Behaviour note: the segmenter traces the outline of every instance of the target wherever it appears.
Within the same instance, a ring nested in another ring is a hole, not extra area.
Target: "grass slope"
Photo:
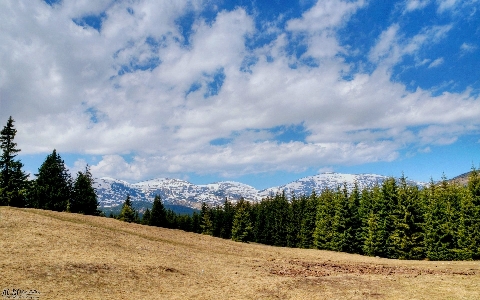
[[[40,292],[40,299],[480,299],[480,262],[452,262],[400,261],[314,250],[282,248],[253,244],[246,244],[185,232],[121,222],[113,219],[31,209],[0,207],[0,289],[35,289]]]

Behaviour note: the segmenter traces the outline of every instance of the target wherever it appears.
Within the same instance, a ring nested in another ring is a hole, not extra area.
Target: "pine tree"
[[[93,188],[94,181],[88,165],[87,165],[84,172],[78,172],[73,188],[73,192],[72,199],[70,205],[70,211],[74,213],[81,213],[89,215],[99,215],[98,206],[99,205],[96,193],[94,187]]]
[[[20,150],[16,148],[17,144],[13,141],[17,132],[13,125],[14,121],[11,116],[10,116],[5,127],[4,127],[0,133],[0,147],[2,150],[2,154],[0,158],[0,205],[7,205],[21,207],[25,206],[27,182],[28,175],[22,171],[23,164],[18,160],[14,160]]]
[[[381,225],[381,231],[383,239],[383,247],[381,256],[389,258],[396,258],[395,246],[392,235],[395,229],[395,225],[399,217],[396,210],[398,203],[398,188],[397,183],[395,178],[389,178],[382,183],[382,205],[380,213],[381,220],[383,221]]]
[[[232,232],[232,240],[242,242],[246,242],[250,240],[252,231],[252,226],[250,212],[250,206],[248,202],[242,199],[235,205],[235,213],[233,221]]]
[[[314,233],[316,226],[316,222],[318,201],[318,197],[314,190],[309,197],[303,196],[301,198],[302,205],[303,209],[300,223],[299,238],[299,242],[298,247],[303,248],[314,248]]]
[[[159,195],[156,195],[153,202],[152,209],[150,213],[150,221],[149,225],[154,226],[163,227],[167,227],[166,224],[167,226],[166,210],[163,204]]]
[[[201,214],[201,226],[200,224],[201,229],[201,233],[207,235],[213,235],[213,226],[211,208],[210,208],[204,203],[202,203]]]
[[[333,227],[335,212],[335,197],[334,192],[327,188],[320,194],[317,210],[316,221],[316,225],[314,233],[314,244],[317,249],[329,250],[333,250],[331,243],[334,238],[335,233]]]
[[[284,190],[282,193],[277,193],[272,202],[273,209],[270,211],[273,222],[271,229],[271,234],[273,241],[273,245],[283,247],[287,245],[287,239],[288,221],[289,217],[288,214],[289,208],[289,204]]]
[[[54,149],[52,154],[48,155],[39,169],[35,183],[35,196],[37,200],[36,204],[37,208],[59,211],[63,211],[67,210],[67,206],[71,199],[72,193],[72,179],[65,166],[64,162]]]
[[[149,209],[147,208],[144,214],[143,213],[142,222],[140,222],[144,225],[150,225],[150,223],[151,213]]]
[[[133,207],[132,204],[131,200],[130,195],[127,195],[127,197],[122,206],[121,212],[120,213],[117,218],[122,221],[128,222],[130,223],[134,222],[138,222],[138,214]]]
[[[359,188],[357,183],[355,180],[354,187],[348,198],[348,211],[347,222],[346,227],[348,231],[347,235],[346,248],[347,252],[360,254],[362,251],[361,247],[362,245],[362,222],[360,212],[360,208],[361,196]]]
[[[289,221],[288,219],[287,240],[287,247],[300,247],[300,234],[301,226],[304,214],[304,205],[306,201],[304,196],[297,198],[293,191],[290,198],[290,204],[288,213]]]
[[[378,256],[383,255],[384,237],[382,226],[382,221],[380,213],[381,209],[383,206],[383,199],[380,187],[376,184],[371,191],[366,190],[362,191],[361,212],[363,216],[362,221],[362,239],[363,241],[362,250],[365,255],[372,256]]]
[[[222,212],[223,212],[222,217],[222,219],[220,225],[220,232],[219,237],[227,239],[231,239],[232,235],[232,229],[235,212],[235,208],[232,204],[228,199],[225,199]]]
[[[480,258],[480,173],[473,167],[472,167],[467,186],[463,190],[463,195],[461,202],[460,227],[458,231],[458,245],[460,249],[458,250],[457,255],[458,259],[467,260],[475,259],[476,260]]]
[[[418,186],[408,186],[405,176],[402,175],[398,189],[398,204],[395,210],[396,220],[395,218],[394,230],[391,237],[394,247],[394,257],[401,259],[422,259],[424,255],[423,230],[423,212],[420,199]]]
[[[459,187],[455,184],[449,184],[443,175],[441,184],[437,186],[432,182],[430,185],[428,197],[428,204],[426,216],[425,243],[426,257],[431,260],[453,260],[458,259],[458,231],[460,223],[460,198],[461,196]]]

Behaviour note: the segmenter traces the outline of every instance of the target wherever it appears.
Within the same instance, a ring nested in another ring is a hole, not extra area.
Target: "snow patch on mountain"
[[[260,191],[251,186],[242,183],[231,181],[218,182],[204,185],[196,185],[184,180],[167,178],[158,178],[132,184],[124,181],[111,178],[100,178],[95,181],[95,186],[101,207],[109,207],[121,205],[129,194],[133,202],[139,201],[152,202],[156,195],[160,196],[165,204],[186,206],[199,209],[203,202],[213,206],[223,204],[226,199],[234,203],[242,198],[255,202],[274,194],[285,191],[288,197],[293,192],[297,195],[309,195],[314,191],[318,193],[327,188],[334,189],[345,184],[348,190],[352,190],[356,182],[359,189],[370,188],[377,184],[381,184],[389,177],[375,174],[357,174],[323,173],[313,176],[305,177],[284,185],[270,188]],[[407,183],[422,186],[426,184],[409,180]]]

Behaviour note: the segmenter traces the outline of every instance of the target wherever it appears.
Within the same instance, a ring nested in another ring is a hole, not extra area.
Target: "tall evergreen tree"
[[[382,252],[382,257],[395,258],[395,247],[392,235],[393,235],[395,229],[395,225],[399,217],[398,213],[396,209],[398,204],[398,186],[395,178],[389,178],[382,183],[382,198],[383,202],[382,208],[380,212],[380,216],[382,221],[381,228],[380,226],[383,239],[383,244],[384,246]]]
[[[422,207],[418,187],[408,185],[405,176],[401,176],[398,191],[398,204],[395,210],[396,220],[395,218],[394,230],[391,237],[394,247],[394,257],[402,259],[420,259],[424,257],[424,246],[423,239],[424,233],[423,222],[423,217],[424,213]]]
[[[213,228],[212,215],[212,208],[208,207],[206,203],[202,203],[201,214],[201,226],[200,224],[202,234],[211,235],[213,235],[214,227]]]
[[[74,213],[81,213],[89,215],[97,215],[101,212],[98,211],[98,205],[99,205],[96,193],[94,187],[93,188],[94,181],[88,165],[87,165],[84,172],[78,172],[73,188],[73,193],[72,198],[70,204],[70,211]]]
[[[301,222],[299,233],[299,243],[298,247],[303,248],[314,248],[314,233],[316,226],[316,222],[318,202],[318,197],[314,190],[309,197],[303,196],[301,200],[303,209],[302,217]]]
[[[362,249],[364,254],[371,256],[383,255],[384,240],[384,236],[382,228],[382,221],[380,212],[381,212],[383,204],[383,199],[380,187],[376,184],[371,191],[366,190],[362,191],[361,212],[363,216],[362,221],[362,237],[363,243]]]
[[[143,215],[141,223],[144,225],[150,225],[151,212],[150,211],[148,207]]]
[[[131,200],[130,195],[127,195],[126,199],[123,204],[122,207],[121,211],[117,218],[119,220],[131,223],[134,222],[138,222],[138,214],[134,208],[133,208]]]
[[[362,253],[362,222],[360,213],[360,209],[361,195],[357,182],[355,180],[354,188],[348,197],[348,208],[347,212],[348,214],[346,227],[348,231],[347,236],[346,251],[352,253]]]
[[[163,227],[167,227],[166,209],[165,208],[163,204],[159,195],[156,195],[153,202],[152,209],[150,212],[150,220],[149,225],[154,226]]]
[[[304,205],[306,201],[302,201],[307,197],[304,195],[298,199],[293,191],[290,198],[290,202],[288,214],[289,221],[288,219],[287,238],[287,247],[300,247],[300,234],[301,226],[304,214]]]
[[[468,183],[466,189],[465,187],[461,202],[460,227],[458,233],[458,245],[460,249],[458,251],[458,258],[463,260],[472,259],[480,259],[480,173],[473,167],[469,177]]]
[[[426,257],[432,260],[453,260],[457,259],[458,243],[458,229],[460,221],[460,190],[457,184],[449,184],[443,175],[441,184],[438,186],[432,182],[428,191],[428,204],[426,216],[425,239],[425,243]]]
[[[56,150],[53,150],[52,154],[48,155],[39,169],[35,183],[35,196],[37,201],[36,206],[38,208],[59,211],[66,211],[72,196],[72,179],[64,163],[59,154],[57,154]]]
[[[20,151],[17,147],[17,145],[14,140],[17,131],[14,127],[14,121],[10,115],[7,124],[0,133],[0,147],[2,151],[2,154],[0,158],[0,205],[7,205],[21,207],[25,206],[25,199],[28,175],[22,171],[23,164],[18,160],[14,159]]]
[[[235,206],[235,213],[233,221],[232,232],[232,240],[236,241],[245,242],[249,241],[251,237],[252,230],[252,226],[250,212],[250,204],[242,198]]]
[[[336,212],[335,207],[335,193],[327,188],[320,193],[319,200],[317,210],[316,221],[316,225],[314,233],[314,244],[317,249],[330,250],[338,250],[332,246],[332,242],[334,239],[335,231],[334,226],[334,222]]]

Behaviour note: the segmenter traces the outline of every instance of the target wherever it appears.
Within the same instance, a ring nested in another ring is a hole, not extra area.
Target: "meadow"
[[[480,261],[463,261],[449,262],[397,260],[310,249],[297,249],[236,242],[210,236],[125,222],[109,218],[35,209],[0,207],[0,262],[1,266],[0,289],[38,290],[39,299],[480,299]],[[4,294],[3,299],[9,298]]]

